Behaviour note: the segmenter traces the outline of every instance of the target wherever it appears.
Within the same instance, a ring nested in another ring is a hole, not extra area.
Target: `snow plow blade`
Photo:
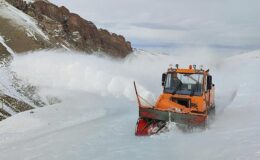
[[[145,108],[139,107],[139,118],[136,125],[135,135],[138,136],[148,136],[162,132],[166,129],[167,129],[167,123],[170,122],[174,122],[178,124],[182,124],[188,126],[203,126],[207,118],[207,115],[199,114],[190,114],[178,113],[170,111],[162,111],[157,109],[149,108]]]
[[[170,111],[164,111],[156,109],[150,108],[144,108],[140,107],[139,110],[139,117],[145,118],[158,120],[163,121],[167,121],[174,122],[179,124],[183,124],[194,125],[194,126],[203,124],[205,121],[207,117],[208,116],[204,114],[200,114],[192,113],[193,114],[178,113]]]

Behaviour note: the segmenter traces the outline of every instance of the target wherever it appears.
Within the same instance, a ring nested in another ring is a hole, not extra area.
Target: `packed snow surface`
[[[260,51],[256,51],[229,57],[214,55],[209,53],[174,55],[153,54],[142,52],[138,52],[128,57],[123,61],[118,61],[91,55],[85,55],[66,53],[59,53],[59,51],[42,51],[40,52],[15,57],[10,67],[19,77],[40,88],[40,95],[44,97],[51,95],[62,99],[61,103],[21,113],[0,122],[0,159],[33,159],[82,160],[89,159],[93,160],[136,159],[144,160],[169,159],[206,160],[211,159],[215,160],[224,159],[251,159],[255,160],[260,159],[260,103],[257,99],[260,95],[259,75],[260,61]],[[181,67],[186,67],[190,64],[203,64],[205,68],[210,68],[216,87],[216,103],[217,111],[215,121],[210,124],[206,130],[198,130],[186,133],[173,126],[169,132],[149,137],[135,137],[134,133],[136,121],[138,117],[138,110],[134,95],[132,81],[137,81],[140,94],[152,102],[161,92],[161,75],[167,68],[169,64],[179,63]]]

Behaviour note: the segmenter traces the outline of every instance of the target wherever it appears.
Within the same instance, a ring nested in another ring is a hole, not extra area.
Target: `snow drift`
[[[16,57],[11,65],[11,69],[20,77],[39,87],[43,97],[50,94],[60,97],[62,103],[18,114],[0,123],[0,137],[1,141],[0,154],[0,159],[15,159],[19,158],[26,159],[129,159],[239,159],[260,159],[260,153],[260,126],[259,109],[260,102],[256,100],[260,94],[258,80],[258,69],[260,65],[260,51],[227,57],[212,55],[208,53],[192,56],[188,54],[178,55],[166,55],[138,52],[130,56],[124,61],[117,61],[92,55],[87,55],[64,53],[57,51],[42,51],[37,53]],[[190,64],[202,64],[206,67],[211,69],[216,87],[217,101],[217,117],[207,130],[190,133],[184,133],[173,127],[171,132],[150,137],[142,138],[134,136],[134,129],[138,115],[132,84],[133,80],[137,81],[141,94],[147,98],[152,99],[161,93],[161,73],[165,71],[169,64],[176,63],[186,66]]]

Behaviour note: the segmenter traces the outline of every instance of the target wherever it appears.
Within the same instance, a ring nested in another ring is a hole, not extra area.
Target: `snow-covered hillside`
[[[130,56],[124,62],[93,56],[73,55],[69,53],[56,53],[60,51],[45,51],[16,57],[11,65],[11,70],[16,72],[18,76],[32,84],[40,87],[40,96],[50,95],[56,96],[63,101],[58,104],[21,113],[0,122],[0,159],[57,159],[61,160],[80,159],[141,159],[206,159],[251,159],[255,160],[260,159],[260,120],[259,115],[260,111],[258,98],[260,94],[260,90],[258,70],[260,66],[260,51],[252,52],[235,56],[227,57],[205,54],[194,56],[186,55],[172,56],[139,52]],[[176,63],[186,66],[190,64],[202,64],[211,69],[216,86],[217,100],[217,115],[215,121],[209,125],[208,129],[204,131],[195,131],[191,133],[184,133],[173,126],[170,132],[150,137],[134,137],[135,124],[138,116],[138,112],[133,92],[132,81],[136,80],[142,95],[151,99],[159,95],[161,91],[160,81],[162,72],[166,70],[169,64]]]
[[[49,40],[48,36],[41,30],[37,24],[37,21],[31,17],[27,15],[18,9],[8,3],[4,0],[0,0],[0,13],[1,17],[3,17],[12,21],[12,23],[21,29],[25,29],[26,30],[26,34],[30,37],[32,37],[37,40],[37,37],[38,35],[42,37],[43,39],[48,40]],[[32,2],[28,0],[27,2]]]

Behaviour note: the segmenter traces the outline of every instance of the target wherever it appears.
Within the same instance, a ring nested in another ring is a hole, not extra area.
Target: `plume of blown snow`
[[[205,68],[209,67],[214,68],[212,61],[221,60],[216,54],[209,54],[211,53],[208,49],[199,50],[188,49],[180,51],[181,54],[173,55],[152,54],[144,51],[137,51],[129,56],[124,60],[115,60],[105,57],[101,57],[94,55],[88,55],[75,52],[65,52],[60,50],[38,51],[15,57],[11,64],[11,68],[18,76],[32,84],[40,87],[43,97],[51,94],[53,96],[61,96],[60,91],[69,90],[74,90],[97,94],[103,96],[112,95],[116,97],[124,97],[132,101],[136,99],[133,86],[133,81],[137,81],[137,88],[140,95],[150,103],[153,104],[156,100],[155,98],[161,93],[162,87],[160,86],[161,82],[161,75],[168,68],[169,64],[180,64],[181,67],[188,67],[189,64],[203,64]],[[188,54],[192,52],[193,50],[193,54]]]
[[[60,96],[60,91],[69,90],[73,90],[101,95],[102,96],[112,95],[116,97],[125,97],[132,101],[136,99],[133,86],[134,76],[128,73],[128,70],[124,66],[125,63],[107,58],[103,58],[93,55],[85,55],[77,53],[61,53],[64,51],[59,51],[41,51],[20,56],[16,56],[11,65],[11,69],[21,78],[36,86],[40,87],[43,96],[47,96],[48,93],[56,96]],[[154,95],[137,82],[138,90],[141,95],[150,102],[154,100]],[[52,90],[51,93],[48,91]]]

